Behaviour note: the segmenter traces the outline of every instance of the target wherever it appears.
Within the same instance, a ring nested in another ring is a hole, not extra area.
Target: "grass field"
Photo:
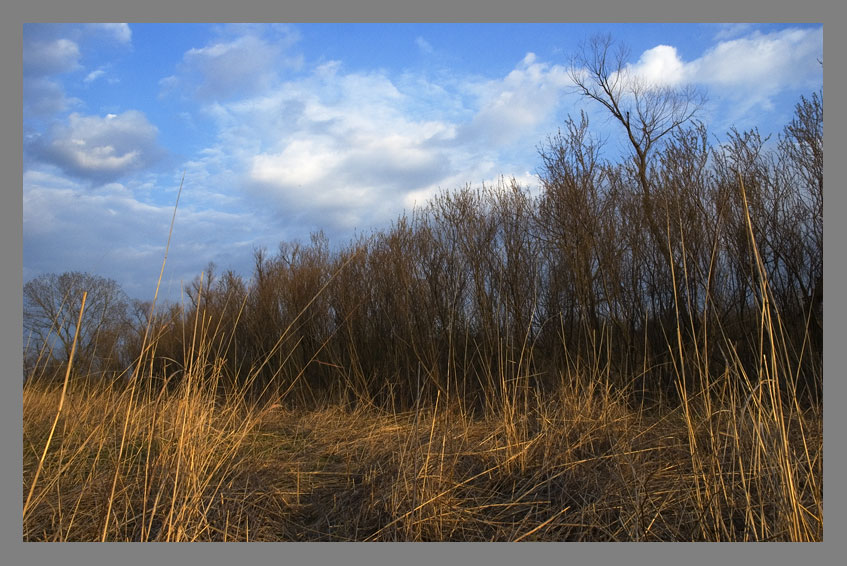
[[[737,396],[727,374],[676,407],[637,407],[596,378],[543,394],[515,387],[484,415],[470,415],[454,402],[437,397],[436,405],[398,414],[364,406],[354,409],[333,405],[308,409],[287,408],[285,404],[247,405],[237,393],[222,399],[209,380],[185,380],[175,389],[154,394],[132,386],[104,387],[73,379],[67,388],[35,384],[24,387],[24,540],[201,541],[376,540],[384,541],[510,540],[674,540],[807,541],[822,540],[822,420],[820,412],[793,405],[774,407],[767,382]]]

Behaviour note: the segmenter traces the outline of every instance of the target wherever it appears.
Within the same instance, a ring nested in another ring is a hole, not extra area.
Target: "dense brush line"
[[[157,346],[156,367],[149,375],[161,379],[185,372],[194,326],[216,338],[203,353],[210,368],[220,362],[233,387],[248,377],[257,393],[287,391],[304,401],[327,398],[406,406],[444,394],[476,407],[498,396],[499,376],[522,377],[539,390],[555,386],[566,375],[603,367],[619,387],[651,397],[673,393],[681,372],[693,379],[702,371],[684,371],[674,360],[684,359],[718,373],[737,360],[751,375],[764,354],[759,337],[764,296],[757,277],[754,251],[758,252],[767,277],[767,300],[780,316],[781,374],[811,400],[820,399],[822,347],[822,99],[816,94],[797,105],[795,117],[771,146],[756,131],[730,132],[727,143],[712,147],[706,127],[697,123],[674,130],[647,164],[649,193],[634,163],[605,161],[585,119],[571,120],[539,149],[541,190],[534,195],[513,180],[442,193],[411,215],[402,215],[391,227],[332,250],[325,236],[315,233],[309,243],[286,242],[273,254],[257,250],[253,275],[248,280],[234,273],[215,274],[213,266],[187,290],[188,306],[160,309],[153,324]],[[77,362],[90,368],[127,368],[137,356],[149,316],[149,304],[135,304],[136,319],[98,326]],[[45,351],[30,347],[27,367],[44,366]],[[752,247],[744,212],[748,210],[757,250]],[[27,300],[39,298],[32,288]],[[72,333],[59,334],[66,343]]]

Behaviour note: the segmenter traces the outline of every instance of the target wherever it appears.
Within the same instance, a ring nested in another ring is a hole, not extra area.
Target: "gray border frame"
[[[22,344],[22,194],[20,190],[22,129],[21,70],[22,23],[29,22],[70,21],[477,21],[619,21],[628,22],[677,21],[823,22],[826,32],[825,47],[828,54],[847,53],[840,28],[846,9],[832,0],[803,1],[731,0],[690,3],[668,0],[596,0],[571,4],[553,0],[432,0],[402,3],[390,0],[312,0],[300,3],[247,0],[112,2],[108,0],[28,0],[25,4],[5,5],[0,30],[0,56],[4,69],[13,79],[3,81],[2,144],[2,170],[8,172],[0,210],[0,238],[4,268],[0,273],[4,295],[0,306],[2,359],[9,365],[0,384],[0,434],[5,455],[0,461],[0,533],[4,564],[105,564],[194,563],[201,564],[264,563],[387,563],[422,564],[445,563],[513,564],[530,560],[537,564],[577,562],[662,564],[667,563],[708,564],[728,560],[732,563],[794,564],[811,561],[816,564],[835,563],[843,538],[846,489],[832,482],[844,478],[844,435],[832,433],[845,429],[845,411],[838,410],[837,401],[845,397],[845,380],[837,374],[843,363],[844,310],[838,297],[845,270],[841,245],[846,223],[834,221],[835,212],[844,211],[846,195],[831,180],[844,178],[844,113],[837,104],[844,91],[845,67],[840,57],[828,57],[824,80],[829,111],[826,122],[826,219],[825,277],[829,300],[825,320],[825,429],[826,516],[823,543],[793,544],[637,543],[542,543],[514,545],[508,543],[370,544],[365,543],[149,544],[134,546],[89,543],[59,544],[22,543],[21,506],[22,411],[19,384]]]

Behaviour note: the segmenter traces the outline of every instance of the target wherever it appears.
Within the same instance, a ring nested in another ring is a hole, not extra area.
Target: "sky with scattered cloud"
[[[23,280],[45,273],[80,270],[116,279],[132,298],[152,299],[183,172],[185,177],[164,279],[164,295],[171,299],[211,261],[249,277],[255,248],[274,250],[282,240],[308,240],[310,232],[322,230],[339,246],[356,234],[378,230],[438,192],[512,176],[530,189],[537,183],[538,147],[571,115],[587,110],[598,133],[615,140],[614,125],[575,92],[567,69],[581,42],[605,32],[629,47],[628,69],[650,83],[674,86],[693,84],[709,96],[699,116],[718,138],[732,126],[778,134],[800,97],[822,89],[822,25],[688,24],[477,24],[473,25],[351,24],[28,24],[23,26]]]

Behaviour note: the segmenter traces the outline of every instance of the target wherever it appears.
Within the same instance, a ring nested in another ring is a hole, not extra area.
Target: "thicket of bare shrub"
[[[542,191],[534,195],[511,180],[439,194],[423,209],[399,218],[391,227],[333,250],[324,235],[315,234],[309,243],[283,243],[275,253],[256,250],[254,272],[249,280],[231,272],[218,276],[212,267],[187,292],[186,308],[167,310],[156,319],[160,374],[183,372],[197,308],[208,317],[201,329],[216,338],[207,351],[208,363],[222,362],[226,383],[251,380],[255,394],[287,392],[290,399],[373,403],[403,409],[422,400],[431,404],[438,392],[463,406],[485,408],[500,396],[502,384],[527,375],[529,388],[554,389],[564,377],[591,374],[592,367],[609,368],[616,386],[638,397],[674,396],[680,374],[693,382],[724,370],[736,360],[750,376],[762,358],[771,356],[760,337],[764,305],[779,313],[779,352],[773,355],[785,384],[808,401],[820,401],[822,346],[822,217],[821,104],[818,94],[799,103],[796,116],[778,142],[767,148],[757,132],[732,132],[727,143],[713,148],[705,127],[697,123],[673,133],[648,165],[653,217],[649,222],[637,169],[602,159],[585,117],[570,121],[540,148]],[[761,288],[752,241],[756,243],[767,287]],[[650,223],[662,226],[661,238],[651,236]],[[749,211],[753,239],[749,233],[745,212]]]

